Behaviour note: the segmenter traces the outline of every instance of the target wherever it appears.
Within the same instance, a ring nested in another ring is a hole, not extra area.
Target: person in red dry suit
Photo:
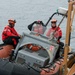
[[[46,36],[50,37],[53,33],[53,36],[57,39],[57,43],[61,42],[60,41],[61,36],[62,38],[62,30],[60,29],[61,28],[56,26],[57,20],[56,19],[52,19],[51,22],[51,29],[50,27],[46,35]]]
[[[28,24],[28,29],[31,31],[33,31],[40,34],[44,34],[44,33],[46,29],[46,28],[43,22],[39,20],[37,21],[35,21],[29,25]]]
[[[13,45],[14,47],[15,48],[21,36],[18,34],[14,27],[16,22],[17,21],[13,19],[9,19],[8,21],[9,25],[6,25],[2,33],[2,40],[4,43],[5,44]]]
[[[50,27],[46,35],[47,37],[49,37],[53,35],[54,38],[56,38],[57,41],[57,44],[59,44],[59,49],[61,48],[63,48],[64,45],[64,43],[59,40],[62,38],[62,31],[60,27],[56,25],[57,21],[56,19],[53,19],[51,20],[51,28]],[[59,50],[58,51],[59,51]],[[59,52],[58,52],[59,53]]]

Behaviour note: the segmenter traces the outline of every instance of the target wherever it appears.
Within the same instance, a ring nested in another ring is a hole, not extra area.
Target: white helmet
[[[16,23],[16,20],[12,19],[9,19],[8,22],[11,23]]]

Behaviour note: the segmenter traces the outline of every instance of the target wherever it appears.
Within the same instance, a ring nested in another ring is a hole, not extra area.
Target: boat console
[[[44,38],[44,36],[40,35],[41,36],[36,36],[32,34],[32,35],[24,33],[23,32],[23,37],[22,38],[18,44],[16,48],[14,53],[16,54],[17,52],[16,62],[22,64],[26,64],[24,63],[28,64],[28,65],[33,67],[37,69],[40,67],[46,67],[44,66],[48,65],[48,63],[51,63],[54,59],[59,46],[54,40],[49,41],[48,38]],[[37,51],[32,51],[29,47],[28,49],[27,45],[31,44],[35,46],[35,45],[40,46],[39,50]]]

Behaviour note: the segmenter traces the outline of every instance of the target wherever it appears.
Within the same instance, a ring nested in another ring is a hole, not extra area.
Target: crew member
[[[28,29],[31,31],[33,31],[40,34],[44,34],[44,33],[46,29],[46,28],[43,22],[39,20],[37,21],[35,21],[28,26]]]
[[[60,27],[56,25],[57,21],[56,19],[52,19],[51,22],[51,27],[48,31],[46,35],[47,36],[53,38],[56,38],[57,42],[58,45],[59,43],[59,48],[57,52],[56,57],[60,57],[59,56],[60,49],[62,49],[64,45],[64,43],[59,40],[62,38],[62,31]],[[53,37],[51,37],[51,36],[52,36]]]
[[[56,19],[52,19],[51,22],[51,29],[50,27],[46,35],[46,36],[51,37],[49,36],[53,35],[53,37],[57,39],[57,43],[60,43],[60,39],[62,36],[62,31],[59,26],[58,28],[56,24],[57,22],[57,20]]]
[[[3,31],[2,34],[2,40],[4,43],[5,44],[13,45],[14,47],[15,48],[21,36],[18,34],[14,27],[16,22],[17,21],[13,19],[9,19],[8,22],[9,24],[5,26]]]

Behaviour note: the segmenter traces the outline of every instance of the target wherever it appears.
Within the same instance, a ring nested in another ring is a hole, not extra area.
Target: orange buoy
[[[28,48],[33,51],[37,51],[42,47],[35,45],[31,44],[27,44],[27,48]]]
[[[5,46],[1,46],[0,49],[0,58],[6,58],[10,56],[12,49],[13,49],[15,48],[11,45],[7,45]]]

